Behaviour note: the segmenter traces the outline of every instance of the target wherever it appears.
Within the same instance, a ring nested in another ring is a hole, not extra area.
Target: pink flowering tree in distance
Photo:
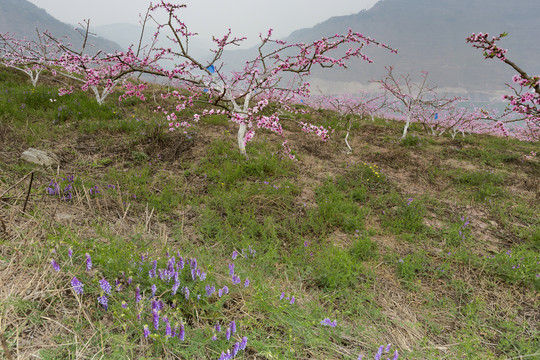
[[[436,90],[436,86],[429,85],[427,81],[428,73],[422,70],[420,82],[414,82],[410,75],[403,75],[396,77],[393,72],[393,67],[387,67],[387,74],[381,79],[375,82],[379,83],[381,89],[396,100],[388,107],[394,112],[402,115],[406,122],[401,139],[405,138],[411,122],[419,122],[428,130],[432,119],[438,118],[437,114],[450,108],[457,102],[462,100],[461,98],[448,96],[439,94]]]
[[[372,94],[365,92],[361,92],[357,94],[336,95],[336,96],[322,94],[318,96],[312,96],[304,102],[312,108],[332,110],[336,112],[339,116],[339,125],[343,126],[346,132],[344,140],[347,148],[347,152],[350,153],[353,151],[348,141],[352,127],[362,121],[368,118],[374,121],[375,114],[387,105],[387,97],[383,94]]]
[[[488,34],[481,33],[477,34],[473,34],[465,40],[475,48],[483,50],[484,58],[489,59],[496,58],[510,66],[518,73],[513,78],[514,86],[507,84],[512,91],[512,94],[503,96],[504,100],[508,101],[508,109],[521,116],[511,118],[500,123],[499,127],[505,127],[511,123],[522,122],[517,131],[521,136],[518,137],[534,141],[540,140],[540,75],[532,76],[527,73],[518,65],[506,57],[507,50],[500,48],[497,44],[502,38],[508,36],[507,32],[490,38]]]
[[[157,23],[158,29],[155,37],[166,35],[175,43],[173,48],[157,48],[157,53],[174,59],[176,65],[171,69],[152,70],[144,67],[131,66],[138,71],[167,78],[179,87],[161,96],[175,99],[175,109],[162,109],[169,122],[170,130],[183,129],[184,131],[203,116],[215,114],[222,114],[238,125],[237,141],[240,152],[246,156],[246,143],[252,139],[256,129],[266,129],[283,137],[283,128],[280,120],[285,112],[296,111],[291,104],[299,98],[309,96],[309,83],[305,80],[315,65],[325,68],[336,67],[346,67],[346,62],[352,58],[360,58],[366,61],[372,62],[363,52],[365,45],[375,45],[396,52],[388,46],[380,43],[364,35],[350,30],[346,33],[333,35],[313,42],[290,44],[272,38],[272,30],[260,35],[260,42],[255,55],[244,63],[243,67],[234,71],[225,71],[225,64],[222,57],[225,50],[240,44],[245,38],[233,37],[230,31],[221,38],[213,38],[215,46],[211,51],[213,56],[208,60],[196,59],[190,51],[190,43],[197,34],[189,31],[187,25],[181,20],[180,13],[185,6],[162,1],[151,6],[149,17]],[[179,112],[196,103],[203,103],[208,105],[206,109],[189,120],[179,121]],[[299,121],[299,124],[305,132],[314,132],[324,140],[328,137],[328,129]],[[290,158],[294,158],[285,139],[283,145]]]
[[[23,39],[18,39],[12,34],[6,33],[0,34],[0,64],[16,69],[25,73],[29,76],[32,84],[35,87],[43,70],[47,69],[49,66],[50,59],[54,58],[59,50],[55,43],[44,33],[40,33],[36,28],[37,40]]]

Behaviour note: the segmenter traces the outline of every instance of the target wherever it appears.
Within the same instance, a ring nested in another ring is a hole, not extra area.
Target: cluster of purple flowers
[[[196,258],[183,258],[179,253],[170,257],[167,251],[167,258],[164,267],[160,267],[158,260],[149,259],[147,254],[141,254],[140,258],[132,258],[130,262],[130,272],[135,273],[134,277],[127,276],[125,272],[121,272],[120,278],[111,283],[104,277],[97,281],[100,291],[97,301],[106,312],[109,308],[112,299],[115,305],[121,304],[121,308],[127,311],[134,311],[141,322],[142,334],[146,339],[155,337],[174,338],[184,341],[186,333],[185,324],[181,319],[177,320],[178,312],[174,310],[177,306],[178,297],[174,301],[162,300],[162,296],[175,296],[179,291],[188,302],[192,299],[200,302],[201,296],[198,291],[206,292],[206,297],[216,296],[220,297],[229,294],[229,289],[226,285],[220,288],[210,283],[201,283],[207,279],[206,273],[200,268]],[[128,306],[128,302],[113,297],[113,287],[119,293],[129,290],[134,278],[142,282],[131,289],[135,293],[134,306]],[[247,338],[245,337],[230,349],[222,353],[222,357],[226,359],[234,359],[240,350],[244,350],[247,344]],[[225,340],[231,341],[237,331],[236,321],[232,321],[222,333]],[[70,282],[75,294],[83,295],[85,285],[75,275]],[[83,258],[87,272],[92,269],[92,258],[87,252]],[[55,271],[60,271],[60,265],[52,258],[51,263]],[[222,332],[218,323],[214,331],[214,340],[218,340],[216,334]],[[68,254],[71,263],[73,256],[73,252],[70,247]],[[230,272],[234,277],[234,264],[230,265]],[[249,255],[254,256],[255,251],[250,248]],[[249,286],[249,280],[245,278],[244,286]],[[151,325],[144,324],[144,319],[148,320]],[[93,273],[89,273],[91,278]]]
[[[326,318],[319,323],[324,326],[335,327],[337,326],[337,320],[335,320],[333,321],[328,318]]]
[[[50,181],[49,185],[45,187],[46,193],[52,196],[59,196],[62,200],[67,201],[71,200],[73,196],[72,194],[73,186],[73,177],[68,177],[69,180],[63,179],[61,180],[69,182],[62,188],[60,184],[53,180]]]
[[[219,356],[219,360],[230,360],[234,358],[235,358],[240,350],[245,350],[245,349],[247,345],[247,337],[244,336],[240,342],[236,342],[231,351],[230,349],[225,352],[222,352],[220,358]]]
[[[55,180],[51,180],[47,187],[45,185],[45,191],[48,195],[55,196],[59,196],[62,200],[67,201],[72,200],[74,187],[75,177],[74,175],[73,175],[62,178],[60,182],[56,182]],[[89,195],[95,195],[100,194],[99,187],[96,185],[90,187],[88,191]],[[114,185],[109,185],[110,188],[111,186],[114,190]],[[61,187],[63,183],[65,186]]]
[[[379,349],[374,358],[374,360],[381,360],[381,358],[383,354],[387,354],[390,352],[391,344],[388,344],[386,347],[383,345],[380,346]],[[397,360],[399,356],[397,349],[394,353],[394,358],[393,356],[392,360]],[[362,360],[363,359],[363,355],[359,355],[358,360]],[[389,357],[388,360],[390,360]]]
[[[461,219],[462,222],[463,220],[463,224],[461,226],[459,231],[458,231],[460,236],[461,236],[463,240],[465,240],[465,236],[464,232],[468,225],[469,225],[469,221],[467,217],[462,216]]]
[[[89,188],[89,195],[93,195],[100,194],[100,192],[97,185],[93,185],[95,186]]]
[[[243,258],[247,258],[250,257],[254,258],[256,253],[256,250],[253,249],[252,245],[250,245],[249,244],[247,252],[245,249],[242,249],[240,253],[236,250],[233,251],[231,256],[232,258],[232,260],[236,260],[239,255]],[[248,253],[249,251],[249,255]]]
[[[294,295],[291,297],[287,296],[286,299],[291,305],[295,303],[296,300]],[[280,301],[282,301],[285,297],[285,292],[282,292],[280,296]]]

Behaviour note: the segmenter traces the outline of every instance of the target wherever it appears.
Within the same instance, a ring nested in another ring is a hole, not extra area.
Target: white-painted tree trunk
[[[352,153],[352,149],[350,145],[349,144],[348,139],[349,135],[349,131],[347,131],[345,138],[345,142],[348,149],[347,153],[349,154]]]
[[[105,87],[100,95],[99,89],[95,86],[90,86],[93,91],[95,95],[96,100],[100,106],[104,104],[105,100],[112,91],[116,84],[116,80],[110,88]]]
[[[345,138],[345,142],[348,149],[347,153],[349,154],[352,153],[352,149],[348,141],[348,139],[352,125],[352,120],[349,120],[349,123],[347,128],[347,132]]]
[[[406,123],[404,128],[402,137],[401,138],[402,140],[405,139],[409,125],[410,125],[410,118],[411,120],[410,112],[408,112],[407,117]]]
[[[247,158],[246,147],[245,138],[247,130],[247,127],[245,123],[243,123],[239,125],[238,135],[237,139],[240,152],[243,155]]]
[[[33,69],[26,73],[30,76],[33,87],[36,87],[38,82],[40,73],[41,73],[42,69],[39,69],[35,71],[35,75]]]
[[[246,144],[247,124],[244,122],[240,122],[237,137],[238,146],[241,154],[248,158],[246,150]],[[230,95],[230,102],[232,103],[234,111],[236,113],[247,117],[249,106],[249,102],[251,97],[251,93],[248,93],[244,99],[244,102],[241,108]]]

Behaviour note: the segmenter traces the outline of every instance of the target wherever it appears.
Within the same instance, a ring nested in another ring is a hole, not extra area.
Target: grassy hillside
[[[299,161],[284,159],[280,138],[259,131],[248,147],[249,161],[240,156],[235,144],[235,126],[220,116],[207,118],[186,134],[168,132],[162,116],[153,112],[158,103],[130,100],[117,104],[115,95],[101,108],[84,92],[59,98],[53,83],[32,88],[20,74],[0,69],[0,347],[3,358],[81,359],[85,358],[216,359],[247,337],[236,359],[341,359],[374,358],[380,345],[392,344],[388,358],[398,349],[400,359],[500,359],[540,357],[540,288],[539,157],[525,157],[538,150],[538,144],[485,136],[470,136],[455,139],[428,137],[413,126],[411,137],[400,143],[401,124],[380,119],[359,123],[349,138],[354,153],[348,155],[339,129],[326,144],[290,125],[285,134]],[[51,151],[61,159],[59,167],[37,168],[19,158],[28,147]],[[309,114],[310,121],[338,127],[336,115],[328,111]],[[85,285],[80,293],[77,280]]]

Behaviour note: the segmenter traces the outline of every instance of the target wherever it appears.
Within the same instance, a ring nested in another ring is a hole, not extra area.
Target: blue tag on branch
[[[208,91],[207,87],[206,89],[205,87],[203,90],[204,93],[207,93]]]
[[[214,65],[210,65],[210,66],[206,68],[210,73],[215,73],[215,69]]]
[[[438,119],[438,113],[435,113],[435,115],[434,119]]]

